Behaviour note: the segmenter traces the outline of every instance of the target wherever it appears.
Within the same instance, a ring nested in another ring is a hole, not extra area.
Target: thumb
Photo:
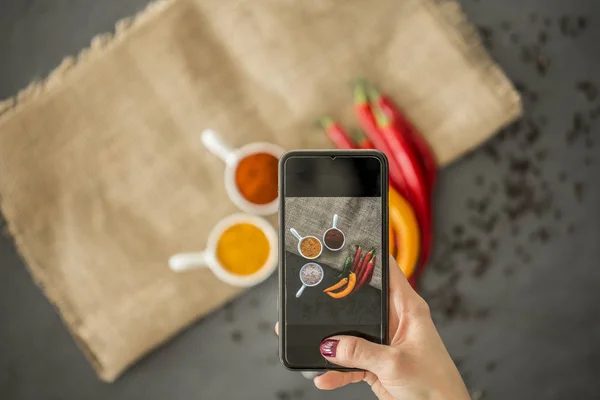
[[[370,371],[376,374],[382,365],[388,364],[382,361],[390,357],[390,347],[377,344],[358,337],[350,336],[336,336],[324,340],[320,346],[320,352],[328,361],[343,367],[360,369]]]

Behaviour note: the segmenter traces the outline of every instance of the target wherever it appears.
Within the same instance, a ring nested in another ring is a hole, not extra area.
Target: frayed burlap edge
[[[177,0],[155,0],[147,5],[145,9],[141,11],[134,16],[121,19],[116,23],[114,32],[98,34],[91,41],[89,47],[83,49],[75,56],[69,56],[64,58],[61,63],[42,80],[32,82],[14,96],[0,101],[0,125],[10,115],[17,112],[32,101],[61,84],[65,77],[87,63],[102,56],[108,51],[122,42],[130,32],[153,19]]]
[[[158,0],[147,5],[145,9],[134,16],[119,20],[115,25],[115,33],[105,33],[95,36],[92,40],[89,47],[80,51],[78,55],[66,57],[44,80],[32,82],[15,96],[0,102],[0,127],[11,116],[56,88],[64,81],[65,77],[83,67],[88,63],[102,56],[119,45],[128,34],[158,16],[177,0]],[[112,382],[125,370],[127,366],[119,370],[107,370],[92,349],[79,337],[78,330],[81,322],[68,300],[54,289],[51,285],[46,285],[47,280],[43,268],[34,255],[29,253],[26,246],[21,241],[21,236],[16,225],[12,221],[10,210],[7,210],[0,195],[0,208],[7,225],[3,230],[3,234],[10,237],[29,271],[34,281],[46,296],[51,304],[56,308],[78,346],[92,365],[101,379],[108,382]]]
[[[481,135],[482,140],[472,142],[469,147],[465,149],[466,153],[476,148],[485,141],[491,139],[497,131],[513,122],[523,114],[523,107],[520,95],[500,67],[492,58],[486,49],[477,27],[470,22],[460,3],[456,0],[423,0],[431,10],[433,14],[445,20],[449,37],[462,40],[467,46],[457,46],[463,53],[468,60],[484,65],[483,73],[487,81],[492,83],[487,86],[495,93],[498,99],[502,102],[506,101],[510,106],[501,122],[501,126],[493,132],[487,132]],[[448,162],[442,165],[448,165]]]
[[[486,49],[477,27],[470,22],[460,3],[456,0],[437,0],[439,12],[456,31],[467,45],[469,49],[465,54],[468,58],[486,64],[486,77],[491,79],[493,83],[492,87],[498,98],[507,98],[512,105],[511,112],[516,112],[519,116],[522,112],[522,103],[519,94],[509,80],[507,80],[504,72],[492,58]],[[427,1],[431,6],[435,7],[434,3],[430,0]]]

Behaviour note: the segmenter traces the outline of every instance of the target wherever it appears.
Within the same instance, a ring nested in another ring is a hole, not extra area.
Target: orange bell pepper
[[[409,203],[393,189],[389,190],[389,214],[390,222],[398,234],[398,252],[396,259],[399,266],[407,278],[413,275],[420,253],[420,232],[415,214]]]
[[[393,225],[390,220],[388,224],[389,226],[389,253],[395,258],[396,258],[397,246],[397,233],[395,229],[394,230],[394,225]]]

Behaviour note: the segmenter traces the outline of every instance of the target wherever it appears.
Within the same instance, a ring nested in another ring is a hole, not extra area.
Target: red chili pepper
[[[437,172],[438,168],[435,156],[430,146],[420,133],[416,129],[412,124],[399,110],[390,98],[380,93],[374,88],[370,86],[369,96],[372,102],[380,107],[386,115],[393,119],[400,132],[408,137],[416,151],[420,157],[421,164],[429,187],[429,192],[431,193],[437,177]]]
[[[354,149],[356,148],[355,144],[340,124],[335,122],[332,118],[328,117],[324,117],[319,120],[320,124],[325,129],[328,136],[337,148],[342,149]]]
[[[361,130],[351,130],[350,135],[351,139],[359,145],[355,146],[359,149],[373,149],[375,148],[370,141]]]
[[[357,277],[358,278],[361,272],[361,267],[362,269],[363,262],[365,255],[363,254],[359,259],[356,267],[354,271],[353,271]]]
[[[411,286],[414,290],[417,290],[417,279],[415,273],[418,271],[415,271],[408,280]]]
[[[372,257],[374,253],[375,249],[373,249],[367,253],[361,263],[358,274],[357,275],[357,282],[360,282],[366,274],[368,268],[368,264]]]
[[[421,256],[419,260],[419,267],[423,266],[428,259],[431,245],[431,200],[424,177],[424,173],[408,139],[399,132],[397,127],[393,123],[392,119],[387,116],[380,108],[375,108],[374,111],[378,126],[392,151],[396,156],[399,163],[410,193],[409,201],[415,210],[421,231],[422,237]]]
[[[351,269],[352,272],[356,273],[356,270],[359,264],[361,254],[362,250],[360,246],[357,246],[357,249],[355,254],[353,263]]]
[[[374,256],[370,262],[368,272],[365,279],[363,281],[363,286],[367,284],[371,281],[376,263],[376,256]]]
[[[361,149],[375,149],[375,148],[368,138],[364,138],[359,142],[359,146],[357,146]]]
[[[354,290],[357,290],[369,283],[372,278],[373,273],[375,264],[376,262],[376,256],[374,256],[368,264],[367,264],[365,273],[361,278],[357,285],[356,285]]]
[[[399,164],[395,157],[393,152],[388,145],[378,127],[370,105],[368,101],[366,90],[363,82],[358,82],[355,87],[354,94],[354,107],[356,116],[372,145],[378,150],[384,153],[388,157],[390,179],[393,187],[406,198],[410,199],[408,187],[400,170]]]

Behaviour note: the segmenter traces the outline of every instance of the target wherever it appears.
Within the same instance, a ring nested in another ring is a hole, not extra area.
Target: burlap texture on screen
[[[340,271],[343,269],[346,258],[354,255],[353,246],[360,246],[364,255],[372,249],[376,257],[373,276],[369,284],[381,290],[381,263],[382,251],[380,247],[382,240],[381,207],[381,199],[377,197],[291,197],[285,199],[285,250],[303,256],[298,249],[298,240],[292,235],[290,228],[295,229],[301,237],[312,236],[318,238],[322,245],[322,253],[313,261]],[[334,215],[338,215],[338,221],[336,227],[344,233],[345,242],[343,248],[337,251],[333,251],[324,246],[325,242],[324,237],[326,231],[332,227]]]

